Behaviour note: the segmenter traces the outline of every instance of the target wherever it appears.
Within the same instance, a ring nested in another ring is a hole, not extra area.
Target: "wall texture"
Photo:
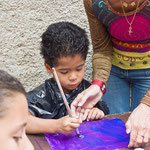
[[[43,59],[39,53],[40,41],[41,41],[40,36],[52,22],[53,23],[60,21],[69,21],[79,25],[79,26],[83,28],[87,31],[89,36],[89,31],[87,19],[84,9],[82,0],[0,0],[0,68],[10,73],[18,78],[24,85],[27,91],[28,91],[39,85],[44,82],[45,79],[49,78],[49,74],[46,71],[43,64]],[[91,58],[92,52],[90,46],[90,49],[87,60],[86,67],[86,71],[85,78],[91,81],[91,71],[92,73],[91,64]]]

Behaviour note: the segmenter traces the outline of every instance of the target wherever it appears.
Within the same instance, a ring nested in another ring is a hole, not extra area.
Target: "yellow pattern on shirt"
[[[129,52],[124,52],[119,50],[115,48],[113,48],[113,55],[112,64],[123,69],[143,69],[150,68],[150,51],[148,52],[143,53]]]

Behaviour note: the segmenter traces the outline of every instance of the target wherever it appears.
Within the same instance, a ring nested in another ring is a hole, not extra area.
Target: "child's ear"
[[[45,67],[48,73],[51,74],[53,73],[52,69],[45,61],[44,63]]]

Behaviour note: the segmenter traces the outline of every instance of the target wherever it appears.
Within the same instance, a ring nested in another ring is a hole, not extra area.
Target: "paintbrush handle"
[[[79,130],[80,129],[76,128],[76,133],[79,137],[80,133]]]
[[[71,110],[69,106],[66,98],[61,85],[56,72],[55,68],[54,67],[52,68],[54,76],[60,91],[63,99],[68,113],[70,117],[73,117],[72,114]],[[76,132],[77,136],[80,136],[80,133],[78,128],[76,128]]]
[[[54,75],[56,81],[62,96],[66,107],[68,113],[71,118],[72,116],[71,110],[69,106],[66,98],[61,85],[58,78],[57,74],[55,70],[55,68],[52,68]]]

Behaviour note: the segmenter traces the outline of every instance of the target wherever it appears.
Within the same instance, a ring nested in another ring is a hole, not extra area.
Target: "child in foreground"
[[[0,70],[0,150],[33,150],[33,147],[29,141],[25,133],[25,129],[27,124],[28,110],[27,102],[26,98],[26,94],[25,90],[20,82],[15,78],[10,75],[4,71]]]
[[[82,29],[76,25],[68,22],[59,22],[49,26],[42,36],[41,49],[41,53],[44,59],[47,72],[50,74],[52,73],[52,67],[54,67],[56,71],[69,105],[73,102],[77,95],[90,86],[89,82],[83,79],[85,71],[85,62],[87,55],[88,51],[89,43],[85,30]],[[27,97],[29,106],[29,118],[27,128],[27,133],[54,133],[58,132],[64,134],[68,134],[73,133],[75,129],[79,127],[81,120],[75,117],[69,117],[64,103],[60,92],[56,82],[54,78],[49,78],[51,79],[46,80],[44,84],[30,92],[29,92]],[[108,114],[108,109],[106,105],[101,101],[99,101],[94,108],[89,110],[85,113],[83,109],[83,115],[79,118],[82,118],[82,121],[87,120],[92,120],[99,119],[103,118],[104,114]],[[84,114],[89,114],[85,116]]]

